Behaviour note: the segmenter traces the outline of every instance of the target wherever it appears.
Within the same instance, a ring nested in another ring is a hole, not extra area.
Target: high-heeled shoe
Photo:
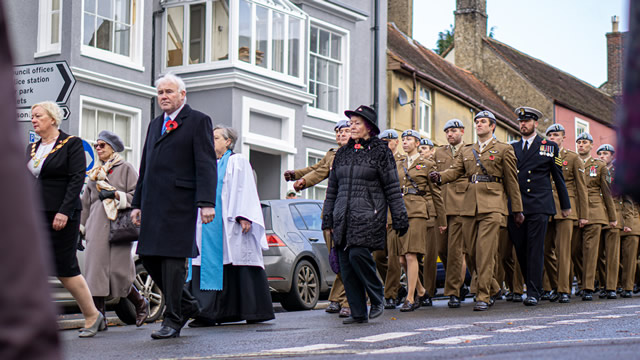
[[[91,327],[85,328],[80,332],[79,337],[81,338],[85,338],[92,337],[96,335],[98,331],[101,331],[105,329],[105,321],[104,317],[102,313],[98,312],[98,317],[94,323]]]

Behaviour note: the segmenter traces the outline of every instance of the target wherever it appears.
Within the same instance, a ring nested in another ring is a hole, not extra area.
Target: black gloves
[[[441,177],[439,173],[434,171],[429,174],[429,177],[432,182],[438,185],[442,184],[441,183]]]
[[[396,231],[396,235],[397,233],[398,237],[402,237],[403,236],[407,233],[408,229],[406,226],[405,228],[395,229]]]
[[[115,191],[108,190],[104,190],[104,189],[100,191],[98,195],[100,200],[103,201],[106,199],[115,199]]]

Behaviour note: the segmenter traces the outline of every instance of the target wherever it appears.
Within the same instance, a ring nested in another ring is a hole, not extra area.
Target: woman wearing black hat
[[[391,210],[393,226],[401,236],[408,230],[408,219],[401,193],[394,158],[386,143],[376,137],[380,132],[376,124],[376,112],[367,106],[360,106],[356,111],[345,111],[345,115],[351,119],[351,138],[347,144],[338,150],[335,157],[329,181],[323,214],[323,229],[330,229],[338,254],[341,272],[352,316],[344,321],[345,324],[362,323],[381,315],[383,311],[383,287],[377,276],[374,262],[370,251],[384,249],[386,241],[386,227],[387,207]],[[366,295],[368,295],[371,303],[371,310],[367,314]]]

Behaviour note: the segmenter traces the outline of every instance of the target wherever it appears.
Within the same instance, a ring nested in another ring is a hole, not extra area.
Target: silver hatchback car
[[[263,252],[265,267],[274,302],[278,300],[287,311],[314,309],[321,295],[330,291],[332,285],[336,275],[330,268],[328,257],[328,251],[321,228],[322,219],[321,215],[323,202],[318,200],[296,199],[286,200],[267,200],[261,201],[269,249]]]

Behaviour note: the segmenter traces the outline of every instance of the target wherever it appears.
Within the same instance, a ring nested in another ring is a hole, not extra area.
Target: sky
[[[612,29],[611,17],[618,14],[620,21],[619,31],[628,31],[628,0],[487,0],[488,31],[494,26],[494,38],[518,50],[543,61],[597,87],[607,80],[607,54],[605,34]],[[454,23],[454,13],[457,0],[413,0],[414,5],[413,22],[413,38],[429,49],[435,49],[438,33],[450,28]]]

